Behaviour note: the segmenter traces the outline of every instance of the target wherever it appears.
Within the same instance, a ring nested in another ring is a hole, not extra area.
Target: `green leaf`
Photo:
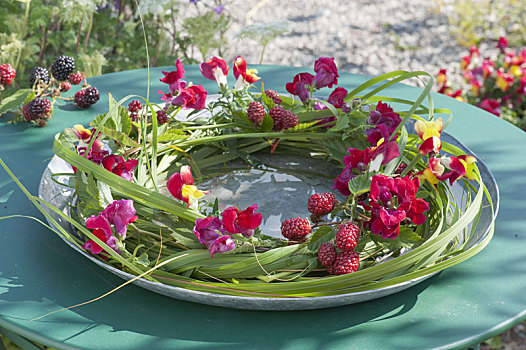
[[[96,183],[98,184],[97,185],[99,197],[99,203],[101,207],[105,208],[112,203],[113,203],[113,197],[111,193],[111,189],[110,186],[100,181]]]
[[[330,129],[330,130],[334,132],[343,130],[344,129],[348,126],[349,122],[349,117],[346,115],[342,115],[337,118],[337,120],[336,125]]]
[[[0,104],[0,115],[1,115],[24,104],[27,96],[31,93],[31,89],[22,89],[20,90],[19,90],[15,93],[2,100]]]
[[[261,125],[261,131],[264,132],[268,132],[272,131],[273,125],[273,120],[266,112],[265,115]]]
[[[123,145],[125,146],[134,147],[141,147],[139,146],[141,145],[131,138],[126,134],[122,132],[117,130],[111,129],[105,126],[101,126],[103,127],[98,128],[101,132]]]
[[[184,134],[181,130],[177,129],[169,129],[164,133],[158,136],[158,139],[157,137],[158,142],[166,142],[175,141],[187,138],[188,136]]]
[[[348,183],[348,187],[350,191],[353,195],[358,195],[370,191],[371,180],[370,177],[371,176],[369,173],[365,173],[352,178]]]

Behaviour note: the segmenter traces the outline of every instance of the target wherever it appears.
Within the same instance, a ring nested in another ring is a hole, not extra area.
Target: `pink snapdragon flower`
[[[374,145],[378,143],[381,138],[388,140],[391,135],[396,129],[401,122],[401,119],[398,113],[394,112],[392,108],[387,104],[379,101],[374,111],[370,111],[367,121],[368,124],[376,127],[365,130],[365,133],[367,137],[367,141]],[[391,139],[396,140],[398,133]]]
[[[183,81],[180,85],[179,93],[171,101],[172,105],[179,106],[185,109],[190,109],[201,110],[205,108],[206,102],[207,92],[202,85],[192,85],[187,87],[187,83]]]
[[[239,211],[239,209],[234,207],[230,207],[224,210],[221,214],[224,227],[229,233],[239,233],[247,237],[251,237],[253,234],[255,229],[261,225],[262,219],[262,213],[254,213],[258,208],[257,204],[253,204],[243,211]]]
[[[217,82],[218,86],[227,86],[227,77],[229,70],[229,68],[224,59],[218,56],[214,56],[207,61],[200,64],[200,70],[203,76],[208,79],[213,80]]]
[[[210,253],[212,259],[215,253],[223,253],[234,249],[236,246],[230,235],[224,235],[225,230],[220,219],[216,217],[207,217],[202,219],[200,218],[196,219],[195,225],[193,231],[200,243],[205,244]]]
[[[87,219],[86,224],[86,228],[95,230],[92,233],[103,242],[107,244],[110,248],[120,253],[116,245],[117,240],[112,234],[110,223],[106,217],[101,213],[97,216],[93,216]],[[103,248],[93,240],[89,239],[82,247],[83,249],[92,251],[90,252],[96,255],[101,253],[103,250]]]
[[[114,225],[115,229],[115,232],[121,235],[122,239],[126,239],[126,232],[128,224],[135,222],[139,217],[135,215],[136,211],[133,205],[133,200],[118,200],[113,202],[109,205],[103,210],[102,215],[107,218],[110,223]]]

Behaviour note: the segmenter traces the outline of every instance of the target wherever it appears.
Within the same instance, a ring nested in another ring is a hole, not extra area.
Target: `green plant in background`
[[[453,12],[448,15],[448,21],[452,28],[452,33],[456,38],[459,44],[468,47],[472,45],[477,45],[484,39],[497,40],[500,36],[505,35],[509,39],[511,46],[520,46],[526,44],[526,20],[526,8],[524,0],[461,0],[453,3]],[[438,10],[441,11],[446,4],[446,0],[435,0],[438,4]]]
[[[269,42],[281,35],[285,34],[289,29],[289,21],[271,21],[273,22],[257,23],[248,25],[243,28],[238,32],[236,36],[241,39],[246,39],[244,38],[252,39],[256,41],[260,44],[261,48],[260,63],[261,64],[263,60],[265,50]]]
[[[17,89],[29,87],[29,76],[34,67],[39,66],[46,68],[59,56],[64,54],[75,58],[79,69],[85,71],[88,76],[129,69],[142,68],[146,66],[144,41],[136,39],[144,36],[140,23],[142,19],[145,27],[147,41],[152,45],[152,50],[150,66],[170,65],[178,58],[187,63],[196,63],[193,52],[200,52],[203,57],[221,52],[227,44],[225,37],[230,19],[222,0],[192,0],[188,1],[168,0],[147,0],[139,1],[107,0],[61,0],[55,1],[5,0],[0,8],[0,64],[8,63],[15,68],[17,73],[15,81],[1,93],[3,98],[13,94]],[[180,13],[186,13],[197,10],[195,15],[181,22]]]

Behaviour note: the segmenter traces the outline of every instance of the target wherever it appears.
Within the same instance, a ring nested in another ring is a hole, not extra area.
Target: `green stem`
[[[21,34],[21,38],[22,40],[25,38],[26,34],[27,25],[30,9],[30,4],[31,0],[27,0],[26,5],[25,13],[24,17],[24,21]],[[15,65],[15,70],[18,71],[22,50],[22,46],[18,51],[17,57]]]
[[[410,164],[404,169],[400,176],[403,177],[410,171],[412,170],[417,163],[422,157],[422,154],[418,153],[412,160]]]

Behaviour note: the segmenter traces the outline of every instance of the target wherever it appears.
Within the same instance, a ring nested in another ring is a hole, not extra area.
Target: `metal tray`
[[[334,307],[342,305],[357,303],[379,298],[399,292],[417,284],[434,275],[434,273],[391,286],[365,291],[331,296],[292,298],[243,297],[209,293],[176,287],[141,279],[135,280],[133,283],[149,290],[177,299],[222,307],[253,310],[302,310]],[[56,182],[64,183],[65,179],[59,176],[53,181],[52,174],[72,172],[69,164],[56,156],[49,162],[42,176],[39,188],[39,197],[52,204],[67,214],[73,199],[73,190]],[[484,239],[490,232],[494,216],[485,198],[484,201],[483,210],[477,229],[468,247],[473,245]],[[496,182],[488,167],[477,157],[477,164],[493,203],[496,216],[499,205],[499,194]],[[64,239],[67,244],[91,261],[114,274],[126,280],[137,277],[113,267],[95,258],[72,243]],[[441,139],[462,149],[468,154],[474,154],[465,146],[450,135],[443,133]],[[74,234],[74,231],[70,223],[47,210],[55,217],[62,227]],[[267,226],[270,231],[275,223],[275,219]],[[315,184],[306,184],[315,188]],[[262,194],[269,199],[268,194]],[[257,199],[251,198],[257,202]]]

